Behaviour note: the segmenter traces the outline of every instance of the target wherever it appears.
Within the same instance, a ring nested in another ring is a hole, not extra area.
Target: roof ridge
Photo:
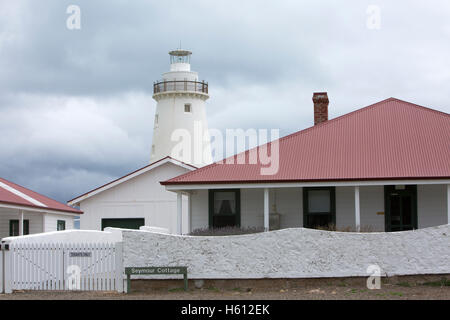
[[[440,114],[440,115],[449,116],[450,116],[450,114],[445,112],[428,107],[427,107],[417,104],[404,100],[393,97],[390,98],[386,100],[393,100],[408,104],[412,106],[420,109],[424,109],[424,111],[427,111]]]

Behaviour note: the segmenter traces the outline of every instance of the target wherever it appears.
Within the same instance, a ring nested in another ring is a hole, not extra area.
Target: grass
[[[222,228],[202,228],[193,230],[189,235],[194,236],[218,236],[237,235],[257,233],[263,232],[264,230],[263,228],[255,227],[226,227]]]
[[[393,296],[397,296],[402,297],[403,295],[403,293],[399,292],[391,292],[389,293]]]
[[[182,288],[173,288],[167,290],[170,292],[180,292],[184,291],[184,288],[180,287]]]
[[[443,279],[437,281],[425,282],[421,284],[425,286],[438,287],[443,287],[450,286],[450,280],[446,278],[441,278]]]
[[[337,227],[337,226],[333,224],[330,224],[326,226],[319,226],[315,228],[319,230],[329,231],[348,232],[358,232],[355,227],[350,226],[342,227]],[[360,226],[360,232],[362,233],[375,232],[374,228],[372,226],[368,225],[364,225]]]
[[[408,282],[398,282],[396,285],[403,287],[411,287],[412,285]]]

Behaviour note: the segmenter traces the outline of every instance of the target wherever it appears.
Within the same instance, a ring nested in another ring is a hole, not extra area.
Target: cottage
[[[190,231],[200,228],[218,228],[228,226],[265,228],[265,230],[295,227],[317,228],[333,225],[338,229],[345,228],[360,230],[363,225],[375,231],[401,231],[447,224],[450,220],[450,115],[445,113],[393,98],[388,99],[328,121],[328,97],[326,93],[315,93],[313,97],[315,125],[311,127],[279,139],[279,168],[273,175],[261,175],[262,164],[240,164],[227,162],[213,164],[162,182],[166,189],[188,196],[191,204],[188,210],[188,227]],[[235,156],[248,158],[250,150]],[[182,204],[179,200],[178,210],[182,210]],[[267,147],[271,149],[271,142]]]
[[[74,218],[80,216],[83,212],[65,205],[47,197],[4,179],[0,177],[0,239],[5,237],[31,234],[70,229],[74,229]]]

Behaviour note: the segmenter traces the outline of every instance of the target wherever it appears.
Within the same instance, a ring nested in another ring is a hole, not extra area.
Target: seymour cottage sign
[[[130,292],[131,286],[131,275],[157,275],[178,274],[182,274],[184,278],[184,289],[187,290],[188,286],[187,267],[181,267],[125,267],[125,273],[127,276],[127,292]]]

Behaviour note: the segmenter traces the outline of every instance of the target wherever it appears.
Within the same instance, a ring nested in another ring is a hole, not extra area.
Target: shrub
[[[337,226],[333,224],[329,224],[331,225],[317,227],[316,229],[320,230],[329,231],[348,232],[357,232],[355,227],[351,226],[341,227],[335,227]],[[360,227],[360,231],[358,232],[365,232],[363,233],[371,232],[375,232],[374,228],[372,226],[368,225],[363,225],[361,226]]]
[[[194,236],[221,236],[234,235],[249,234],[263,232],[265,228],[255,227],[224,227],[222,228],[202,228],[193,230],[189,235]]]

